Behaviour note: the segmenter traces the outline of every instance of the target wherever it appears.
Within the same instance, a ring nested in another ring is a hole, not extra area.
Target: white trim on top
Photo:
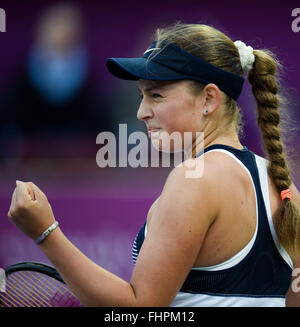
[[[261,296],[257,297],[244,295],[245,296],[233,295],[235,296],[221,295],[198,294],[178,292],[176,296],[170,305],[170,307],[285,307],[285,298],[277,296]]]
[[[267,214],[268,220],[269,225],[273,239],[274,242],[279,252],[282,257],[291,268],[292,269],[294,268],[292,260],[288,253],[285,249],[280,243],[276,232],[274,226],[271,212],[270,201],[269,191],[268,178],[267,165],[266,167],[267,161],[267,160],[257,155],[255,155],[256,162],[259,174],[259,176],[264,202]]]
[[[275,230],[271,213],[269,193],[268,180],[267,168],[266,166],[267,160],[257,155],[255,155],[256,162],[258,170],[261,188],[268,219],[269,224],[272,236],[275,244],[279,252],[282,257],[293,270],[293,263],[289,255],[283,246],[280,244]],[[230,156],[244,168],[248,174],[250,178],[255,192],[256,202],[256,229],[254,235],[246,246],[231,258],[223,262],[216,265],[201,267],[193,267],[192,270],[207,271],[216,271],[232,267],[242,261],[250,251],[255,241],[257,235],[258,225],[258,207],[256,190],[254,184],[252,177],[247,167],[235,156],[230,152],[226,150],[222,149],[214,149],[207,152],[222,152]],[[147,230],[147,223],[145,227],[144,235],[146,238]]]
[[[215,265],[202,267],[193,267],[192,270],[205,271],[216,271],[230,268],[236,265],[240,262],[247,256],[251,249],[256,239],[258,228],[258,204],[256,191],[254,183],[251,174],[246,166],[235,156],[230,152],[226,150],[222,149],[212,149],[205,153],[212,152],[222,152],[230,156],[242,167],[243,167],[249,176],[251,180],[255,194],[256,204],[256,227],[255,232],[251,239],[245,247],[232,257],[225,261],[221,263]]]

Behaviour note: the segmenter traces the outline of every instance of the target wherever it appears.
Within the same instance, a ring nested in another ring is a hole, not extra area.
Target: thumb
[[[27,190],[31,198],[31,200],[34,200],[32,201],[36,200],[35,192],[34,191],[30,184],[31,183],[24,183],[26,188],[27,188]]]
[[[27,201],[30,200],[35,200],[33,192],[27,187],[26,183],[25,183],[21,181],[17,180],[16,183],[16,194],[18,201],[23,200]]]

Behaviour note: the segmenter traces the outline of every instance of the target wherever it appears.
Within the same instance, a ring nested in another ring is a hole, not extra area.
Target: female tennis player
[[[266,50],[254,50],[240,41],[234,42],[220,31],[210,26],[177,24],[171,27],[156,31],[155,41],[140,58],[111,58],[107,60],[107,67],[112,74],[122,79],[137,80],[142,100],[136,116],[147,125],[152,142],[160,145],[160,135],[164,132],[202,132],[203,137],[193,135],[192,147],[186,150],[194,161],[205,158],[204,175],[200,178],[186,178],[186,172],[189,168],[184,165],[176,166],[168,176],[161,194],[149,210],[147,220],[135,239],[133,250],[135,265],[130,282],[126,282],[90,260],[69,241],[59,227],[45,194],[33,183],[17,182],[8,215],[10,220],[27,235],[36,241],[80,301],[86,306],[271,306],[300,305],[300,296],[292,276],[292,269],[300,266],[299,218],[300,195],[290,177],[279,129],[280,117],[279,112],[281,100],[278,90],[277,70],[279,63],[271,52]],[[239,134],[241,126],[239,109],[236,102],[242,90],[246,71],[256,101],[258,122],[265,147],[266,159],[256,155],[240,143]],[[197,146],[204,141],[204,151],[196,152]]]

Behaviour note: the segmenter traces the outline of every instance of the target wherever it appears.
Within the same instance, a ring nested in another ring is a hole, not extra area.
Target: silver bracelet
[[[48,237],[50,233],[54,231],[59,225],[58,221],[56,221],[48,228],[35,240],[33,241],[38,245]]]

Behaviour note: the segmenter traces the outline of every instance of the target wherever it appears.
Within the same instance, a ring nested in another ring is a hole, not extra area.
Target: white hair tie
[[[253,48],[250,46],[248,46],[243,42],[239,40],[237,41],[234,42],[234,43],[237,48],[238,49],[241,63],[242,69],[246,72],[252,69],[254,61],[255,61],[255,57],[253,53]]]

